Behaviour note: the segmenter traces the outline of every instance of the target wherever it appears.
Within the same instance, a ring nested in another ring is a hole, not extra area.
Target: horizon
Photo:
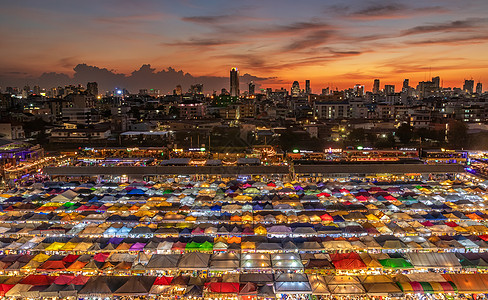
[[[21,88],[28,85],[31,89],[35,86],[40,86],[40,88],[47,89],[71,85],[80,85],[85,87],[88,82],[96,81],[100,87],[106,87],[107,82],[119,82],[114,84],[108,89],[104,88],[103,91],[108,92],[120,89],[127,89],[131,94],[135,94],[139,89],[154,89],[161,90],[157,82],[153,85],[147,85],[142,86],[141,78],[134,78],[134,73],[139,72],[144,72],[147,77],[142,79],[146,81],[152,82],[156,81],[158,76],[171,76],[170,81],[175,84],[173,86],[164,88],[160,95],[171,94],[173,90],[177,85],[181,85],[183,91],[185,91],[193,84],[199,84],[203,82],[209,82],[214,85],[213,89],[205,90],[206,86],[204,83],[204,93],[209,94],[213,91],[218,91],[224,88],[228,90],[229,86],[229,82],[217,88],[214,84],[220,84],[225,81],[229,81],[229,77],[207,76],[195,76],[182,70],[177,70],[171,67],[164,69],[158,70],[149,64],[143,64],[139,70],[135,70],[128,74],[116,73],[105,68],[100,68],[96,66],[89,66],[85,64],[78,64],[74,69],[83,69],[80,76],[76,70],[72,77],[67,74],[51,73],[44,73],[39,78],[22,79],[12,80],[10,85],[0,86],[0,89],[10,87]],[[396,91],[400,91],[403,84],[403,80],[399,82],[388,82],[381,78],[373,78],[370,82],[357,82],[350,86],[344,85],[340,88],[334,85],[317,87],[317,84],[310,83],[312,94],[320,94],[322,89],[329,88],[331,92],[337,90],[341,91],[352,88],[356,85],[360,85],[364,87],[364,92],[370,92],[373,88],[373,80],[380,79],[380,90],[383,90],[385,85],[394,85]],[[240,82],[241,92],[247,89],[247,85],[252,81],[256,84],[256,88],[262,90],[269,88],[276,90],[283,88],[290,92],[293,82],[267,85],[268,80],[276,78],[264,78],[253,76],[247,73],[243,74],[239,73],[239,77],[245,80]],[[441,76],[440,87],[450,89],[461,88],[465,80],[474,80],[475,84],[482,81],[477,81],[472,78],[459,80],[458,86],[446,86]],[[414,88],[422,81],[431,81],[437,74],[429,75],[430,77],[424,79],[416,82],[408,78],[410,83],[410,87]],[[295,79],[299,82],[301,90],[305,87],[305,81],[308,79]],[[101,82],[90,79],[92,78],[100,78]],[[100,71],[106,77],[100,77]],[[59,84],[52,83],[54,81],[59,82]],[[133,86],[138,83],[140,86]],[[20,82],[25,80],[25,84]]]

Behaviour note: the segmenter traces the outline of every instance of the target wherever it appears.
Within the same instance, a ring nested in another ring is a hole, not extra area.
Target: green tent
[[[406,260],[402,258],[388,258],[390,259],[385,259],[379,260],[380,264],[385,268],[396,269],[409,269],[413,268],[413,265],[409,262]]]
[[[422,288],[425,294],[426,293],[434,293],[434,290],[430,283],[426,282],[419,282],[422,287]]]
[[[200,249],[200,248],[202,244],[192,241],[192,242],[186,244],[185,249],[187,251],[195,251],[199,249]]]
[[[204,243],[200,244],[199,249],[199,250],[204,251],[213,251],[213,245],[214,247],[213,243],[208,242],[210,241],[205,241]]]

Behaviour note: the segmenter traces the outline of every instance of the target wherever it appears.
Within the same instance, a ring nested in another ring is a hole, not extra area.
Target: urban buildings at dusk
[[[292,299],[361,300],[406,299],[417,300],[486,299],[488,295],[488,95],[486,88],[487,18],[488,2],[439,0],[427,1],[226,1],[21,1],[2,2],[0,38],[0,161],[0,297],[7,299]]]

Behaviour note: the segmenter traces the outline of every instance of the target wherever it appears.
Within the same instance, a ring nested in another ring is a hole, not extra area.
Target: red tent
[[[434,226],[434,224],[433,223],[429,221],[424,221],[426,222],[421,222],[422,225],[427,226]]]
[[[97,253],[93,258],[95,261],[100,262],[105,262],[106,260],[110,255],[110,253]]]
[[[365,269],[366,267],[365,263],[361,260],[360,255],[355,252],[351,252],[347,253],[342,253],[330,254],[330,255],[332,262],[336,269],[350,270],[355,269]]]
[[[317,197],[330,197],[331,195],[327,193],[323,192],[318,194],[317,193]]]
[[[343,270],[365,269],[366,267],[365,263],[362,260],[358,259],[341,259],[343,260],[333,261],[333,264],[336,269]]]
[[[206,286],[209,292],[216,293],[230,293],[237,294],[239,291],[239,283],[221,282],[211,282],[206,284]]]
[[[454,222],[450,221],[451,222],[445,222],[444,224],[450,227],[458,227],[459,225]]]
[[[28,275],[28,276],[22,279],[19,283],[24,284],[34,285],[35,286],[50,285],[53,283],[56,278],[56,276],[41,275]]]
[[[333,220],[332,216],[328,215],[330,214],[325,213],[324,214],[320,216],[320,217],[322,221],[332,222]]]
[[[37,270],[65,270],[66,268],[66,266],[64,262],[62,261],[47,261],[37,268]]]
[[[175,243],[172,246],[172,250],[185,250],[186,245],[187,244],[179,241]]]
[[[85,285],[89,279],[91,277],[87,276],[79,275],[75,277],[69,284],[78,285]]]
[[[332,261],[338,261],[344,259],[360,259],[360,255],[355,252],[350,252],[346,253],[340,253],[330,254],[330,257]]]
[[[76,261],[80,256],[81,255],[76,255],[70,254],[68,255],[62,259],[62,261],[68,263],[72,263]]]
[[[59,275],[54,281],[55,284],[62,285],[66,285],[70,284],[70,283],[75,277],[76,276],[68,275]]]
[[[0,284],[0,296],[5,296],[5,292],[6,293],[15,285],[13,284]]]
[[[158,277],[153,284],[154,285],[170,285],[172,280],[173,280],[173,277],[160,276],[162,277]]]
[[[362,195],[358,196],[355,198],[359,201],[367,201],[368,199],[368,198]]]

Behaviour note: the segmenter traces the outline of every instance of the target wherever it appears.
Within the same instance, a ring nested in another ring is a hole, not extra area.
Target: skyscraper
[[[364,86],[360,84],[356,84],[353,89],[354,95],[360,97],[362,97],[364,94]]]
[[[305,83],[305,92],[307,95],[312,93],[311,92],[310,80],[306,80]]]
[[[237,68],[235,67],[230,70],[230,95],[234,97],[238,97],[240,95],[239,84],[239,72]]]
[[[440,77],[438,76],[434,77],[433,76],[432,81],[434,85],[434,88],[439,89],[440,87]]]
[[[409,79],[404,79],[403,84],[403,89],[406,90],[409,88]]]
[[[291,92],[292,96],[296,97],[299,96],[300,92],[300,86],[298,81],[294,81],[292,85]]]
[[[182,94],[182,89],[181,85],[177,85],[176,88],[173,93],[175,95],[181,96]]]
[[[254,95],[255,93],[255,85],[253,81],[252,80],[249,84],[249,95]]]
[[[482,92],[482,83],[480,82],[478,82],[476,86],[476,93],[478,94],[482,94],[483,90]]]
[[[87,85],[87,92],[93,96],[98,96],[98,86],[97,82],[88,82]]]
[[[203,84],[194,84],[190,86],[189,92],[194,95],[201,94],[203,94]]]
[[[384,90],[385,95],[391,95],[395,93],[395,85],[385,85]]]
[[[465,82],[463,86],[463,91],[467,93],[471,94],[473,93],[474,85],[474,80],[465,80]]]
[[[373,94],[379,94],[380,90],[380,80],[378,79],[374,79],[373,89],[372,90]]]

